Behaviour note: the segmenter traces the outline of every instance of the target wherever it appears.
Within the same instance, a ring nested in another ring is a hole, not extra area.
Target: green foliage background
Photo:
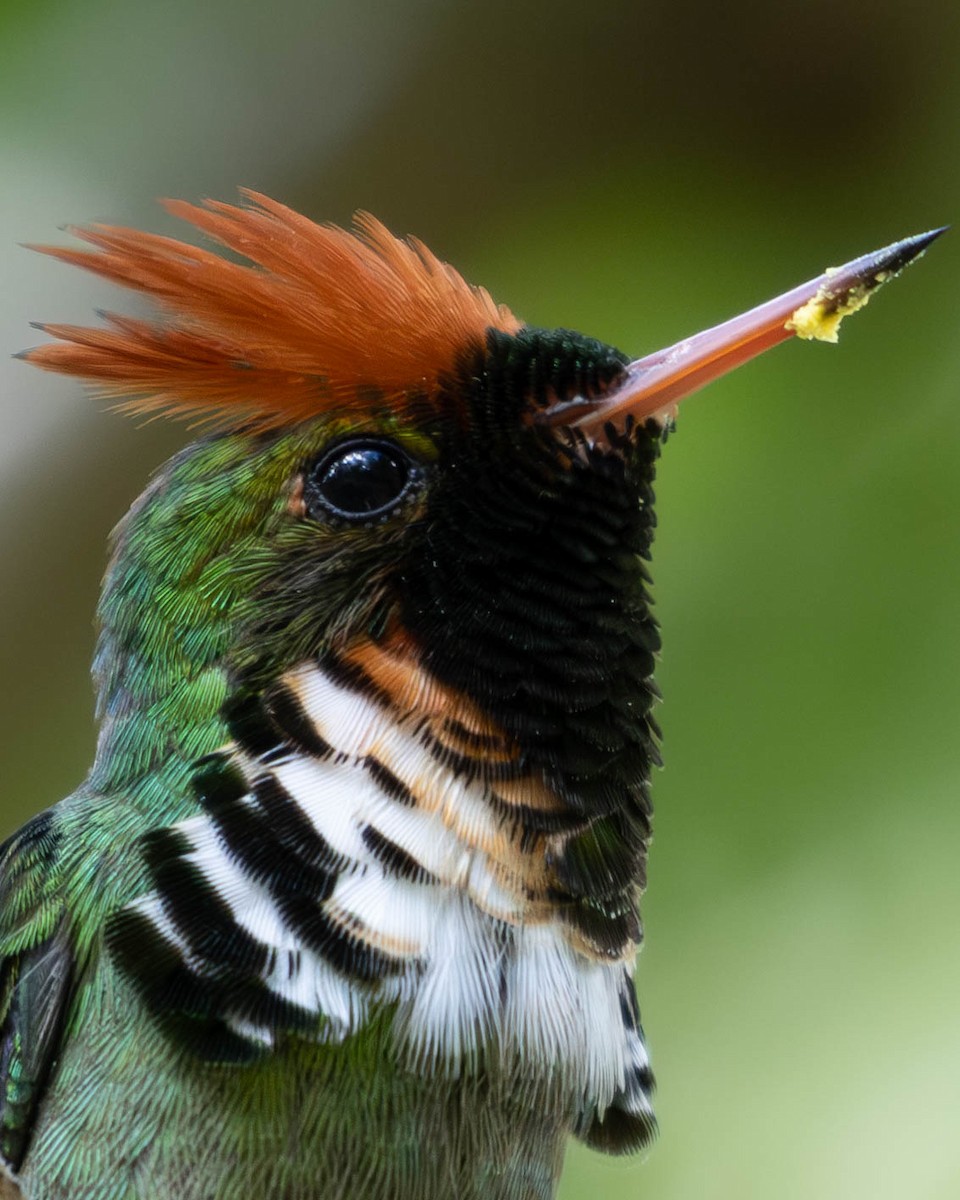
[[[960,1194],[960,807],[958,803],[960,418],[956,234],[846,326],[839,348],[793,343],[687,403],[662,464],[655,577],[665,643],[661,675],[667,768],[656,781],[657,821],[639,991],[660,1087],[661,1139],[642,1164],[572,1151],[562,1199],[952,1200]],[[61,238],[59,224],[104,218],[173,231],[152,200],[159,194],[230,197],[239,183],[263,189],[319,217],[343,221],[359,206],[425,241],[533,323],[571,325],[641,354],[726,317],[838,261],[958,216],[960,167],[960,10],[952,0],[653,2],[326,2],[37,0],[0,5],[0,332],[9,352],[33,343],[28,319],[87,319],[95,304],[128,302],[15,244]],[[4,832],[74,787],[90,763],[94,734],[87,668],[105,534],[184,431],[127,425],[84,398],[79,388],[3,360],[0,486],[0,822]]]

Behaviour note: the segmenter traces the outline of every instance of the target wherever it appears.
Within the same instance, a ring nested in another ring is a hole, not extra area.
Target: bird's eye
[[[419,468],[399,446],[387,440],[365,438],[345,441],[323,454],[306,474],[304,496],[308,514],[320,519],[331,516],[343,519],[362,520],[383,517],[393,510],[408,494],[420,475]]]

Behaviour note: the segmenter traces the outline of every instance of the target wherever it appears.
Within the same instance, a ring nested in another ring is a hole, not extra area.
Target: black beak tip
[[[945,224],[944,226],[909,237],[893,244],[880,253],[884,260],[882,264],[883,269],[896,272],[918,257],[939,237],[951,227]]]

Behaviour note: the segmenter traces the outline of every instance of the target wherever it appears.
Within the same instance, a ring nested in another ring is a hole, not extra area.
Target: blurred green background
[[[958,235],[951,235],[845,329],[839,348],[792,343],[688,402],[662,463],[655,577],[665,644],[661,674],[667,769],[656,779],[657,820],[639,991],[659,1085],[661,1137],[644,1162],[611,1161],[573,1149],[561,1197],[660,1200],[954,1199],[960,1195],[960,736],[960,460]],[[954,0],[790,0],[552,3],[339,2],[22,0],[0,6],[0,324],[4,351],[34,343],[28,319],[87,321],[94,305],[121,302],[106,286],[20,249],[18,242],[59,240],[62,223],[100,218],[174,231],[153,200],[160,195],[233,197],[238,183],[262,189],[320,218],[344,221],[359,206],[423,240],[533,324],[574,326],[640,354],[715,322],[858,253],[960,216],[960,10]],[[45,377],[3,354],[0,456],[0,824],[4,833],[78,784],[90,762],[94,736],[88,666],[106,533],[184,431],[122,422],[66,381]]]

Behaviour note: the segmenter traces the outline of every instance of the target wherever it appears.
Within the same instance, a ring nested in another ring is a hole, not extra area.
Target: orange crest
[[[40,328],[61,341],[35,348],[22,357],[41,368],[84,377],[109,397],[132,397],[120,407],[136,413],[164,412],[227,424],[250,422],[262,429],[293,424],[327,412],[355,408],[374,394],[389,406],[402,406],[405,397],[429,393],[465,350],[481,345],[488,327],[514,333],[522,324],[483,290],[472,286],[418,241],[397,239],[373,216],[358,214],[355,232],[316,223],[262,195],[245,190],[246,208],[209,200],[201,206],[168,200],[165,207],[250,262],[242,265],[177,240],[119,227],[99,225],[73,231],[97,251],[37,246],[43,252],[153,296],[163,315],[156,323],[105,313],[105,328],[50,324]]]

